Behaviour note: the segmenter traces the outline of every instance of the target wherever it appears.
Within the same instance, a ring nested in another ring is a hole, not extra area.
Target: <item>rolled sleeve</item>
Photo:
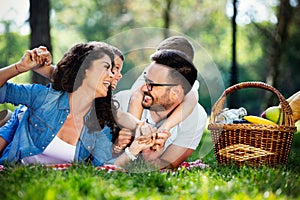
[[[15,132],[19,124],[18,115],[21,111],[20,110],[22,109],[18,108],[14,111],[14,112],[12,116],[0,129],[0,135],[6,142],[10,143],[12,140]]]
[[[39,106],[42,103],[48,92],[48,90],[45,86],[38,84],[18,84],[10,83],[8,82],[0,88],[0,103],[10,103],[16,105],[23,104],[21,105],[25,105],[30,108],[32,104],[33,106],[33,102],[40,102]]]

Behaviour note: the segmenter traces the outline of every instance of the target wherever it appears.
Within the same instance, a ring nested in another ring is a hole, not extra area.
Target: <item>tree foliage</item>
[[[155,50],[155,46],[168,35],[181,34],[191,39],[197,51],[206,52],[205,56],[195,61],[202,74],[211,80],[202,80],[200,88],[200,101],[208,112],[215,100],[211,98],[212,93],[209,89],[215,87],[212,84],[216,77],[216,73],[212,74],[207,60],[214,62],[223,81],[224,89],[230,85],[230,77],[232,38],[231,18],[226,11],[232,1],[228,0],[216,1],[190,0],[166,0],[162,1],[154,0],[137,1],[121,0],[92,0],[88,1],[80,0],[75,1],[67,0],[56,1],[51,0],[51,13],[50,17],[54,64],[58,61],[66,50],[76,43],[94,40],[107,41],[111,42],[125,52],[126,60],[123,73],[128,73],[137,67],[146,66],[149,61],[149,55]],[[237,26],[237,58],[239,82],[246,81],[266,81],[268,74],[271,70],[271,66],[268,62],[272,43],[271,39],[277,24],[273,22],[255,20],[254,13],[247,24]],[[287,97],[299,89],[300,84],[298,79],[300,58],[299,49],[300,40],[298,36],[300,32],[300,20],[299,4],[291,6],[291,20],[286,29],[287,38],[281,49],[280,55],[281,59],[278,63],[278,75],[275,87]],[[8,30],[0,36],[5,42],[0,43],[0,61],[3,66],[14,61],[13,56],[19,58],[28,46],[28,40],[22,40],[22,36],[12,33]],[[241,104],[235,106],[244,106],[250,109],[250,113],[259,113],[262,103],[267,100],[262,99],[263,91],[258,92],[250,90],[250,94],[239,94]],[[276,13],[280,4],[266,5]],[[129,33],[125,37],[119,38],[120,34],[125,32]],[[148,28],[148,32],[142,32],[140,28]],[[146,48],[142,51],[137,51],[142,46]],[[221,95],[221,91],[215,91],[216,95]],[[152,32],[152,28],[162,29]],[[23,52],[19,54],[11,52]]]

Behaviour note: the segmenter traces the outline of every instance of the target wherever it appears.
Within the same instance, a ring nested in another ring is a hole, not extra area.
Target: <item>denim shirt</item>
[[[17,128],[18,128],[19,122],[24,113],[27,108],[27,107],[22,105],[22,106],[19,107],[15,109],[10,119],[1,127],[0,128],[0,137],[1,137],[8,143],[10,143],[12,140]]]
[[[11,103],[15,105],[21,104],[26,106],[28,108],[25,112],[21,120],[12,140],[4,151],[0,160],[0,164],[6,163],[10,164],[19,163],[22,158],[35,155],[42,153],[56,135],[61,128],[67,117],[70,111],[69,100],[69,93],[55,90],[53,89],[51,83],[47,86],[36,84],[29,84],[19,85],[11,83],[7,83],[0,88],[0,103]],[[111,129],[106,126],[100,131],[88,132],[88,128],[84,125],[78,142],[76,146],[76,150],[74,160],[76,162],[83,162],[91,159],[93,165],[97,166],[101,165],[105,162],[109,163],[112,158],[112,142]],[[85,122],[91,114],[90,111],[85,117]]]

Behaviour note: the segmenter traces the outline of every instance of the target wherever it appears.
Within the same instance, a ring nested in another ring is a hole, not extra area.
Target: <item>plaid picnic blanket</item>
[[[187,162],[185,161],[182,163],[180,165],[177,169],[165,169],[159,170],[162,172],[174,171],[184,169],[190,170],[195,168],[202,169],[203,169],[210,166],[206,164],[205,164],[200,160],[195,160],[197,161]],[[95,170],[103,170],[109,172],[119,171],[121,172],[125,172],[127,171],[123,168],[115,165],[107,164],[105,165],[96,167]],[[67,164],[59,164],[45,165],[44,167],[49,169],[58,170],[64,170],[68,169],[75,164],[65,163]],[[5,167],[2,165],[0,165],[0,172],[5,170]]]

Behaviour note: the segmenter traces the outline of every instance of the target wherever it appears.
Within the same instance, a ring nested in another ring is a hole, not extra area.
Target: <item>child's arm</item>
[[[176,125],[186,119],[192,112],[198,101],[198,92],[194,90],[191,90],[185,97],[183,101],[173,112],[158,129],[159,131],[168,130],[168,131]]]
[[[43,65],[43,66],[36,68],[35,68],[32,70],[39,74],[48,79],[51,80],[53,72],[56,67],[55,65]]]
[[[143,111],[142,103],[143,97],[143,93],[141,89],[141,88],[145,82],[144,79],[145,72],[146,74],[147,72],[149,67],[146,67],[142,73],[135,82],[131,88],[132,91],[134,91],[131,95],[128,108],[128,112],[130,113],[139,119],[141,119]]]
[[[129,113],[124,112],[119,109],[117,111],[117,115],[116,120],[117,124],[121,127],[121,131],[120,129],[118,137],[116,140],[112,148],[114,156],[117,154],[119,154],[130,142],[131,144],[132,139],[135,134],[133,130],[140,124],[141,124],[141,121],[139,120],[131,114]]]
[[[129,104],[128,112],[132,114],[134,116],[139,119],[141,119],[142,114],[143,110],[142,104],[141,103],[143,99],[143,95],[141,90],[136,90],[131,96]]]
[[[198,91],[199,83],[195,83],[192,89],[185,97],[183,101],[173,112],[159,128],[158,130],[160,131],[164,130],[168,130],[168,131],[176,125],[187,118],[192,112],[198,101]],[[141,103],[143,99],[143,95],[141,90],[136,90],[132,95],[130,99],[129,105],[128,112],[139,119],[141,119],[142,114],[143,110]]]
[[[122,111],[123,110],[118,109],[117,111],[117,115],[116,120],[117,123],[120,127],[125,128],[132,130],[135,130],[138,124],[141,123],[142,123],[142,121],[138,119],[130,113]]]

